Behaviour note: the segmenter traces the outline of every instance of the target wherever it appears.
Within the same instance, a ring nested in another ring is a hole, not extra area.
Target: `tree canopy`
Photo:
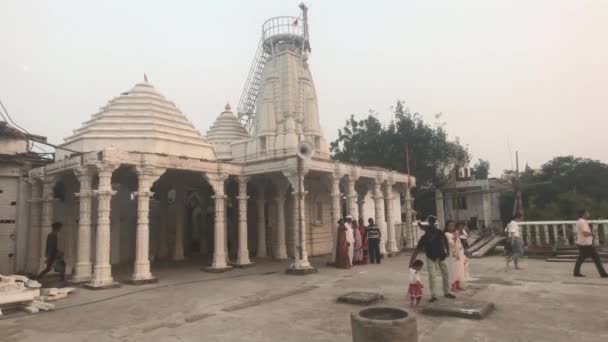
[[[470,160],[470,156],[466,147],[462,146],[458,138],[451,140],[445,130],[443,123],[432,125],[424,121],[419,113],[411,113],[403,101],[398,101],[393,109],[394,119],[384,126],[372,113],[362,120],[356,120],[353,114],[347,121],[344,127],[338,131],[338,138],[330,144],[330,149],[335,160],[367,166],[374,166],[383,167],[407,173],[406,151],[408,145],[410,172],[417,180],[417,190],[419,194],[416,199],[415,206],[426,214],[434,212],[433,196],[423,195],[419,191],[429,191],[436,188],[442,188],[448,180],[449,174],[457,168],[466,166]],[[440,114],[435,117],[440,119]]]
[[[490,167],[490,165],[489,161],[482,159],[478,159],[478,162],[474,165],[473,170],[473,172],[472,172],[476,179],[488,179]]]
[[[583,208],[589,209],[594,218],[608,218],[608,165],[599,161],[571,156],[561,156],[553,159],[542,165],[541,169],[537,171],[528,168],[521,174],[522,194],[526,220],[574,220],[577,216],[577,212]],[[510,201],[507,194],[506,202]]]

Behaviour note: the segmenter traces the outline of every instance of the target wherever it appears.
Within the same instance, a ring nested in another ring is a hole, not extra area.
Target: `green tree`
[[[522,173],[520,179],[522,186],[523,202],[527,220],[572,220],[576,218],[578,210],[585,208],[589,209],[593,216],[597,218],[608,218],[608,165],[599,161],[571,156],[560,156],[553,159],[544,164],[538,172],[528,169]],[[512,198],[511,194],[504,194],[501,206],[505,219],[510,209],[512,213]]]
[[[490,167],[490,165],[489,161],[482,159],[478,159],[478,162],[474,165],[473,170],[473,174],[476,178],[477,179],[488,179]]]
[[[425,122],[419,113],[411,113],[403,101],[397,101],[393,111],[395,119],[384,126],[373,114],[362,120],[356,120],[353,115],[346,122],[344,127],[338,131],[338,138],[329,145],[334,159],[366,166],[379,166],[403,172],[407,172],[406,153],[406,146],[408,146],[410,173],[417,178],[415,209],[424,216],[435,212],[434,203],[434,196],[422,192],[434,193],[434,189],[444,187],[452,171],[468,164],[470,157],[467,148],[461,145],[458,139],[450,140],[444,128],[444,123],[439,122],[434,125]],[[440,114],[435,117],[440,120]]]

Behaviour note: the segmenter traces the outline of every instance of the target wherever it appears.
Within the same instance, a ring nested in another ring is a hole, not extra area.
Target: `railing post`
[[[543,227],[544,237],[544,242],[546,246],[551,246],[551,244],[549,238],[549,224],[545,224]]]
[[[558,246],[559,244],[558,227],[557,223],[552,225],[553,237],[553,245]]]
[[[599,238],[599,231],[601,224],[602,223],[600,223],[594,224],[595,228],[594,226],[592,230],[593,236],[593,244],[595,247],[599,247],[600,243]]]
[[[532,239],[531,225],[527,225],[526,228],[527,228],[526,233],[526,243],[529,247],[531,245]]]

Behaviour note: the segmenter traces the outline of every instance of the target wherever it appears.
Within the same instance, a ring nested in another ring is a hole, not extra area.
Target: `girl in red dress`
[[[409,283],[408,294],[410,298],[411,302],[411,306],[417,306],[421,300],[423,292],[423,286],[420,280],[419,273],[424,263],[420,260],[416,259],[409,270]]]

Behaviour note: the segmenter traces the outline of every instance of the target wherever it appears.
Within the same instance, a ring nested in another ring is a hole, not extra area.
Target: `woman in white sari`
[[[450,282],[452,291],[458,291],[463,290],[464,284],[467,279],[465,269],[466,258],[462,244],[458,233],[454,221],[448,221],[446,224],[445,234],[449,244],[449,254],[447,258]]]

